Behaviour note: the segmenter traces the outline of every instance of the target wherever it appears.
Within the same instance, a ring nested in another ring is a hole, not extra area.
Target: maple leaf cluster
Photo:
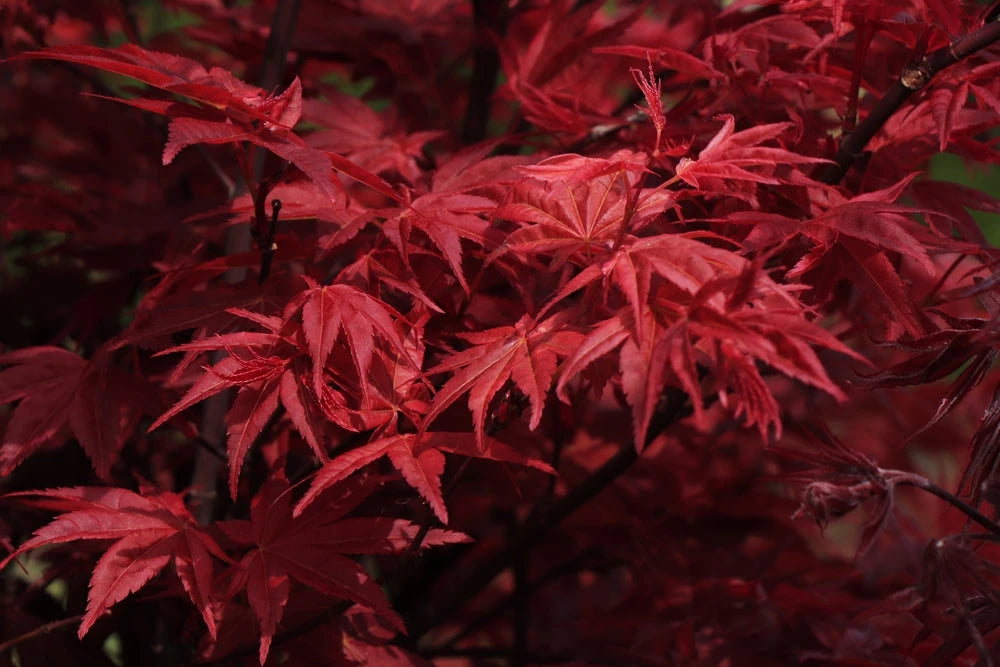
[[[13,2],[0,10],[0,240],[0,489],[4,503],[0,659],[19,665],[82,659],[87,664],[477,664],[783,664],[807,660],[855,664],[993,664],[1000,621],[1000,393],[996,373],[1000,256],[979,222],[1000,211],[1000,200],[941,169],[943,152],[970,165],[996,168],[1000,94],[997,11],[984,3],[894,0],[571,2],[150,0],[142,2]]]

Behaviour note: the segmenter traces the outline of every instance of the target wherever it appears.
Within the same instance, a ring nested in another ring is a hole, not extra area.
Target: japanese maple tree
[[[1000,258],[991,175],[1000,161],[1000,10],[989,2],[925,0],[576,0],[90,0],[71,2],[14,0],[0,5],[0,544],[0,665],[563,664],[572,665],[998,664],[1000,653]]]

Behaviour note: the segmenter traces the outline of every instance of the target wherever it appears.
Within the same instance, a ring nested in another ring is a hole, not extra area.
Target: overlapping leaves
[[[356,562],[344,555],[394,553],[408,550],[420,529],[408,521],[386,517],[344,518],[378,486],[369,478],[358,478],[324,493],[304,511],[293,515],[289,483],[279,475],[265,483],[250,505],[250,520],[223,521],[218,525],[229,540],[249,549],[230,575],[230,596],[243,589],[260,626],[261,638],[259,655],[261,664],[266,661],[273,635],[281,620],[293,579],[327,595],[353,601],[373,610],[399,630],[404,631],[402,620],[392,610],[375,580]],[[431,528],[421,542],[422,547],[466,542],[469,538],[461,533]]]
[[[684,389],[690,396],[698,423],[703,423],[701,382],[696,368],[700,363],[715,374],[721,403],[728,405],[730,392],[735,396],[734,411],[766,434],[772,426],[780,436],[780,411],[755,362],[764,362],[776,370],[842,399],[844,394],[831,381],[811,346],[817,345],[854,355],[845,345],[813,323],[791,290],[780,286],[736,252],[718,246],[713,235],[706,232],[643,234],[674,199],[668,191],[640,189],[646,157],[622,152],[608,160],[560,155],[519,170],[544,183],[525,182],[518,193],[496,213],[521,224],[509,238],[510,252],[520,258],[550,258],[555,266],[571,261],[582,268],[564,282],[542,312],[563,307],[547,323],[570,311],[561,303],[582,289],[585,295],[578,312],[591,327],[564,357],[556,389],[561,398],[568,401],[567,386],[579,373],[607,354],[619,357],[619,382],[632,409],[636,443],[644,442],[648,425],[663,389],[670,384]],[[507,357],[490,357],[493,348],[485,346],[458,353],[454,358],[480,359],[480,364],[463,371],[464,387],[454,375],[438,394],[434,404],[449,405],[457,394],[468,390],[477,432],[481,429],[484,406],[506,379]],[[708,149],[705,156],[736,167],[744,160],[755,164],[787,157],[782,149],[734,149],[735,157]],[[537,410],[552,374],[542,374],[547,381],[535,386],[519,386]],[[593,320],[598,298],[610,309],[609,318]],[[766,134],[745,139],[748,145],[777,134],[784,128],[771,128]],[[733,136],[727,133],[715,146],[724,146]],[[528,205],[529,196],[537,197],[538,205]],[[720,173],[735,174],[727,166]]]
[[[224,334],[172,348],[162,353],[180,351],[195,354],[224,349],[230,354],[206,370],[181,399],[153,423],[152,430],[192,406],[230,387],[240,387],[227,417],[230,490],[235,496],[239,473],[248,450],[281,403],[296,428],[321,460],[326,458],[323,431],[324,419],[352,431],[371,429],[395,420],[393,385],[382,389],[370,377],[374,365],[380,366],[380,377],[393,377],[388,369],[401,365],[416,368],[420,365],[400,330],[400,316],[384,304],[353,287],[344,285],[314,286],[299,294],[280,319],[242,311],[237,313],[259,324],[265,331]]]
[[[280,95],[273,96],[259,88],[242,82],[226,69],[216,67],[207,70],[197,62],[183,57],[147,50],[130,43],[114,49],[77,45],[53,47],[45,50],[20,53],[17,57],[66,61],[129,77],[163,91],[187,98],[199,104],[156,98],[143,98],[120,100],[130,105],[167,116],[170,120],[168,140],[163,153],[163,164],[169,164],[180,150],[190,145],[244,143],[261,147],[294,165],[332,199],[337,198],[341,183],[332,176],[334,168],[352,178],[394,195],[393,190],[376,175],[339,154],[311,147],[291,130],[302,115],[302,87],[298,78]]]

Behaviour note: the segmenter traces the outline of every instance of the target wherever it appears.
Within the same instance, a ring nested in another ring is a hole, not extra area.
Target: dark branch
[[[280,82],[298,14],[301,0],[279,0],[275,9],[260,78],[261,87],[268,91]],[[191,510],[200,523],[206,524],[211,521],[214,513],[219,473],[222,462],[204,446],[197,451],[191,486]],[[229,406],[231,391],[223,391],[207,399],[199,431],[207,442],[214,445],[223,442],[226,430],[225,417]],[[245,225],[238,225],[228,228],[225,243],[225,254],[232,255],[249,250],[251,243],[250,229]],[[246,279],[246,268],[230,268],[223,278],[230,284],[239,284]],[[253,192],[257,191],[255,185],[262,172],[264,153],[258,155],[260,168],[255,164],[254,181],[245,185]],[[219,361],[220,356],[217,352],[212,358],[213,364]]]
[[[589,548],[546,572],[527,586],[526,595],[533,595],[549,583],[563,576],[579,572],[587,566],[587,562],[599,554],[595,548]],[[456,634],[440,643],[437,648],[430,648],[425,652],[433,655],[437,649],[453,647],[474,632],[485,626],[514,604],[514,597],[506,596],[489,609],[471,621],[461,630]],[[591,570],[608,566],[608,562],[595,566],[591,566]],[[619,561],[609,561],[615,565],[619,565]]]
[[[275,242],[276,233],[280,210],[282,206],[281,201],[277,199],[271,200],[272,208],[272,214],[266,234],[262,240],[260,249],[261,257],[258,284],[262,285],[269,275],[271,265],[277,248]]]
[[[817,173],[817,180],[829,184],[838,184],[873,137],[912,94],[926,86],[934,76],[947,67],[1000,40],[1000,22],[992,22],[945,47],[935,50],[917,62],[905,67],[898,79],[855,130],[843,138],[832,164],[824,164]]]
[[[505,30],[507,18],[506,4],[492,0],[473,0],[475,32],[475,45],[473,51],[473,71],[468,93],[468,98],[462,130],[462,140],[466,143],[475,143],[485,138],[492,94],[495,86],[500,63],[499,55],[496,48],[491,42],[489,33],[502,34]]]
[[[486,659],[495,658],[513,660],[517,655],[517,648],[470,647],[459,649],[442,649],[434,652],[431,657],[460,657]],[[566,663],[568,659],[566,655],[541,653],[532,653],[524,656],[531,664],[559,664]]]
[[[528,637],[531,624],[530,619],[530,601],[531,593],[528,580],[529,576],[529,567],[531,552],[530,548],[526,548],[515,555],[513,566],[514,582],[512,618],[513,634],[513,654],[509,661],[511,667],[527,667]]]
[[[523,550],[544,538],[552,529],[611,484],[639,458],[639,448],[632,444],[626,444],[603,465],[567,494],[550,504],[538,506],[502,549],[489,557],[461,581],[447,590],[408,626],[410,636],[416,639],[435,627],[488,585],[498,574],[512,565]],[[690,409],[685,393],[670,388],[668,398],[654,415],[649,428],[644,448],[671,425],[686,416]]]
[[[265,47],[265,52],[259,81],[261,86],[267,93],[271,93],[276,86],[280,84],[285,71],[287,56],[295,29],[302,0],[279,0],[272,18],[271,27]]]

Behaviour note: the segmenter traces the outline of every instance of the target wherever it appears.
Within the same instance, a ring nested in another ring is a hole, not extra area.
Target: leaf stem
[[[855,129],[857,122],[858,103],[860,96],[861,75],[863,67],[874,33],[874,23],[866,17],[862,21],[861,26],[856,29],[854,61],[848,99],[848,103],[843,122],[843,131],[846,136]]]
[[[626,238],[631,220],[638,206],[638,200],[642,190],[642,186],[645,179],[645,174],[641,175],[635,184],[633,192],[629,192],[630,188],[627,171],[623,170],[619,173],[624,182],[628,197],[626,206],[623,212],[622,221],[611,250],[612,253],[617,252]]]

